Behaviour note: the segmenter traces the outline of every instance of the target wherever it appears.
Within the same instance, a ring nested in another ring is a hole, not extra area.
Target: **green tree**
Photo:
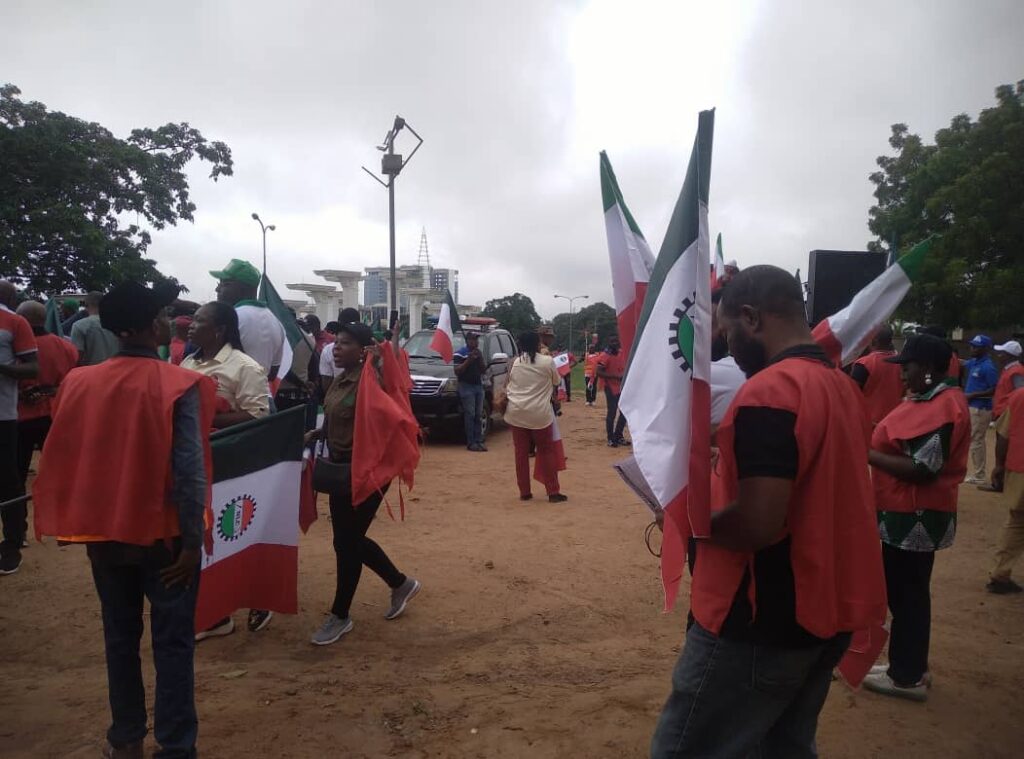
[[[596,332],[598,336],[598,345],[604,346],[609,336],[617,331],[617,322],[614,308],[603,302],[598,302],[588,305],[572,315],[572,329],[574,333],[571,345],[574,352],[579,353],[590,343],[591,335]],[[565,312],[555,316],[551,321],[556,337],[555,344],[566,348],[570,346],[569,333],[569,313]]]
[[[141,225],[143,219],[157,231],[180,220],[192,221],[196,206],[191,202],[185,168],[193,158],[212,163],[210,179],[232,175],[231,151],[223,142],[209,142],[187,123],[170,123],[155,129],[134,129],[126,139],[120,139],[100,125],[55,111],[38,102],[22,102],[19,89],[10,84],[0,87],[0,260],[4,261],[5,275],[35,293],[54,292],[70,289],[106,289],[113,283],[129,277],[148,282],[163,280],[153,261],[144,257],[152,237]]]
[[[907,320],[957,326],[994,327],[1021,323],[1020,283],[1024,281],[1024,80],[1015,86],[1004,85],[995,89],[996,106],[983,110],[975,122],[966,113],[954,117],[949,126],[936,132],[934,144],[926,144],[904,124],[893,125],[889,142],[896,154],[877,158],[880,170],[870,175],[878,203],[869,210],[869,229],[878,237],[868,245],[872,250],[904,249],[933,233],[942,234],[899,313]]]
[[[508,329],[515,337],[522,332],[533,330],[540,326],[541,320],[535,309],[533,302],[529,297],[521,293],[517,293],[488,301],[480,315],[495,318],[503,328]]]

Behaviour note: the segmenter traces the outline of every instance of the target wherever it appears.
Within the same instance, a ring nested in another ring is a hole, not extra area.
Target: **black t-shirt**
[[[482,384],[482,375],[484,370],[481,364],[482,360],[474,360],[460,373],[456,374],[458,380],[463,383],[473,385],[478,385]],[[456,352],[453,357],[453,362],[457,367],[467,361],[468,350],[464,348]]]

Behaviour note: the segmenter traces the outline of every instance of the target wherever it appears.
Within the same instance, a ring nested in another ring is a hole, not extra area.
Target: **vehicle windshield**
[[[429,347],[433,337],[433,331],[421,331],[410,337],[403,346],[411,358],[426,358],[441,359],[440,355]],[[465,340],[462,333],[456,333],[453,337],[452,341],[454,352],[465,346]]]

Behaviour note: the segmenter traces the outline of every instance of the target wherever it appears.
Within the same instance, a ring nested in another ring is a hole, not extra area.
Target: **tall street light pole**
[[[266,252],[266,235],[268,231],[273,231],[276,229],[275,225],[265,225],[256,212],[251,213],[252,219],[257,221],[262,229],[263,260],[262,272],[265,277],[267,267]]]
[[[569,352],[572,352],[573,329],[573,305],[575,300],[580,299],[589,299],[589,295],[567,296],[556,294],[555,293],[554,298],[559,299],[559,298],[569,300],[569,343],[568,348]]]
[[[394,188],[396,178],[422,144],[423,140],[401,116],[396,115],[392,128],[386,135],[382,144],[376,147],[383,152],[381,174],[387,177],[386,182],[364,166],[363,170],[388,190],[389,196],[390,277],[390,295],[391,307],[389,317],[389,326],[397,338],[399,321],[399,307],[397,289],[396,258]],[[403,128],[407,128],[419,141],[408,157],[403,160],[403,155],[394,153],[394,140]]]

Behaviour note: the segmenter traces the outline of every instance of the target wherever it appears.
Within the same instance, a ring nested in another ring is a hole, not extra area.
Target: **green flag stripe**
[[[222,430],[211,436],[214,477],[215,482],[234,478],[269,467],[282,461],[298,461],[302,459],[305,412],[305,406],[300,406]]]
[[[911,248],[908,252],[899,258],[897,262],[911,282],[915,281],[919,275],[925,259],[934,243],[941,238],[939,235],[931,235]]]
[[[612,167],[605,151],[600,152],[600,165],[603,206],[606,214],[616,203],[621,209],[631,231],[640,238],[644,239],[643,235],[625,203]]]
[[[463,330],[457,308],[450,290],[446,291],[446,297],[449,307],[451,328],[453,335]]]
[[[283,326],[289,345],[293,347],[301,340],[306,339],[299,328],[294,317],[279,295],[268,277],[264,275],[261,280],[259,292],[259,298],[274,315]],[[291,367],[282,367],[281,375],[282,377]]]

